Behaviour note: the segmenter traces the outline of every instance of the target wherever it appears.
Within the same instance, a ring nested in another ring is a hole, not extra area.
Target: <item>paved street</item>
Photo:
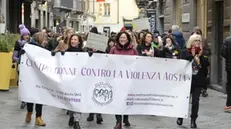
[[[64,110],[46,106],[43,110],[43,117],[45,122],[47,122],[47,127],[36,127],[34,124],[34,118],[31,124],[27,125],[24,121],[26,110],[22,110],[18,107],[20,107],[20,103],[17,99],[17,89],[13,88],[8,92],[0,92],[0,129],[72,129],[67,125],[68,121],[68,117]],[[223,113],[223,107],[225,103],[225,95],[221,93],[211,90],[209,90],[209,98],[201,98],[200,115],[198,119],[198,123],[199,129],[230,129],[231,125],[231,114]],[[189,124],[188,120],[185,120],[184,127],[178,127],[175,123],[176,119],[172,118],[159,117],[149,116],[132,116],[130,120],[132,125],[130,129],[189,129]],[[112,129],[115,123],[114,116],[110,115],[104,115],[104,122],[102,125],[98,125],[94,122],[86,122],[87,114],[83,115],[81,123],[82,129]]]

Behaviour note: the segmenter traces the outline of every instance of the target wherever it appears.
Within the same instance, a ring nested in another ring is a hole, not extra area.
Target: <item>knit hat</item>
[[[20,34],[22,36],[23,36],[31,33],[29,31],[25,26],[26,25],[21,24],[20,26],[19,24]]]
[[[126,31],[126,28],[124,27],[122,27],[120,31]]]

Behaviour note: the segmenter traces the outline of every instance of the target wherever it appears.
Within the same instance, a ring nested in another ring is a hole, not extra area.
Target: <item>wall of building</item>
[[[226,76],[225,65],[225,61],[220,55],[220,49],[223,42],[226,37],[230,36],[230,17],[231,13],[230,12],[231,0],[223,0],[217,1],[213,0],[209,0],[207,6],[207,38],[210,44],[210,47],[212,51],[211,60],[211,83],[213,87],[220,90],[225,91],[226,87]]]
[[[96,2],[96,0],[93,1],[95,1],[95,5],[94,9],[95,9],[94,13],[96,17],[95,26],[97,26],[99,29],[101,33],[104,27],[110,27],[110,30],[116,32],[120,31],[120,30],[123,26],[123,18],[128,19],[132,19],[137,18],[139,14],[139,10],[136,4],[135,0],[109,0],[105,2]],[[104,3],[110,3],[110,15],[104,15],[105,8],[104,7]],[[129,4],[129,9],[128,7]],[[101,5],[103,6],[100,6]]]

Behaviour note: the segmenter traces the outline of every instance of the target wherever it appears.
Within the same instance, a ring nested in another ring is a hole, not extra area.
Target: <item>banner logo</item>
[[[95,103],[100,105],[102,106],[110,104],[113,100],[113,89],[111,85],[107,83],[101,82],[98,83],[94,85],[95,88],[93,90],[93,96],[92,98]]]

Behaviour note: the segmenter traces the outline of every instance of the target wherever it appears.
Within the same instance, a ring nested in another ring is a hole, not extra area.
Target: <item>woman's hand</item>
[[[195,57],[196,51],[195,53],[195,48],[192,48],[191,51],[193,57]]]
[[[92,50],[94,51],[92,52],[96,52],[97,50],[93,48]]]

